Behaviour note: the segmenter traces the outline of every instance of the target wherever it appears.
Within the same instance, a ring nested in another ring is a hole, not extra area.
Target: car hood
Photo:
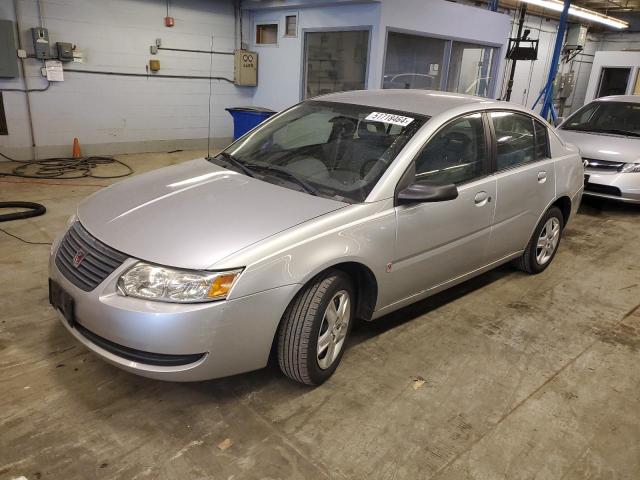
[[[205,269],[229,255],[254,243],[311,219],[343,207],[348,204],[293,190],[256,179],[215,165],[203,159],[192,161],[142,174],[99,191],[81,203],[77,212],[80,223],[96,238],[115,249],[137,258],[159,264],[190,269]]]
[[[580,132],[559,129],[558,132],[563,139],[568,142],[573,144],[579,148],[582,157],[592,159],[609,161],[630,162],[640,161],[640,138],[626,137],[618,135]]]

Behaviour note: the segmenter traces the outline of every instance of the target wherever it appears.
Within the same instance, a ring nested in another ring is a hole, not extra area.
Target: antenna
[[[213,46],[214,38],[212,34],[211,39],[210,57],[209,80],[209,88],[208,111],[208,119],[207,142],[207,159],[211,158],[210,144],[211,142],[211,126],[212,94],[212,83],[213,79],[212,77],[213,55]]]

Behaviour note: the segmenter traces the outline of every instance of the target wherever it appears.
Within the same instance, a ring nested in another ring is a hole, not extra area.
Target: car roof
[[[636,103],[640,103],[640,95],[615,95],[613,96],[608,96],[595,99],[594,101],[603,102],[601,101],[610,102],[617,102]]]
[[[414,113],[419,115],[434,116],[454,108],[462,106],[477,106],[483,108],[499,105],[505,107],[507,103],[485,98],[462,94],[439,91],[414,89],[378,89],[374,90],[359,90],[334,93],[312,98],[316,100],[355,104]],[[516,104],[508,103],[509,108],[527,111]]]

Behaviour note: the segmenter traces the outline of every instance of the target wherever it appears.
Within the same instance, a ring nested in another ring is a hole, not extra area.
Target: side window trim
[[[483,119],[488,137],[488,159],[489,163],[488,168],[488,175],[494,175],[497,171],[497,143],[495,131],[490,115],[491,110],[484,110],[483,113]]]
[[[462,118],[476,114],[480,114],[483,121],[483,127],[485,138],[485,159],[483,163],[483,174],[455,185],[460,186],[477,181],[492,175],[491,168],[492,168],[491,149],[490,143],[491,135],[487,129],[486,114],[486,110],[475,110],[464,113],[452,118],[435,131],[424,143],[416,154],[412,159],[408,169],[413,164],[414,178],[414,182],[416,178],[416,161],[422,153],[430,141],[434,139],[436,135],[453,123]]]
[[[546,141],[546,146],[543,158],[536,158],[535,162],[536,161],[546,160],[551,159],[550,146],[550,142],[549,138],[548,129],[543,123],[539,121],[534,117],[532,117],[534,128],[534,134],[536,149],[536,153],[538,148],[538,130],[537,125],[545,131]]]

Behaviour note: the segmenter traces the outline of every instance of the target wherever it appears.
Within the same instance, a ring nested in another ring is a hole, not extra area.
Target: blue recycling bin
[[[269,109],[258,107],[235,107],[226,109],[232,116],[234,124],[234,129],[233,140],[237,139],[261,123],[268,118],[276,113],[275,111]]]

